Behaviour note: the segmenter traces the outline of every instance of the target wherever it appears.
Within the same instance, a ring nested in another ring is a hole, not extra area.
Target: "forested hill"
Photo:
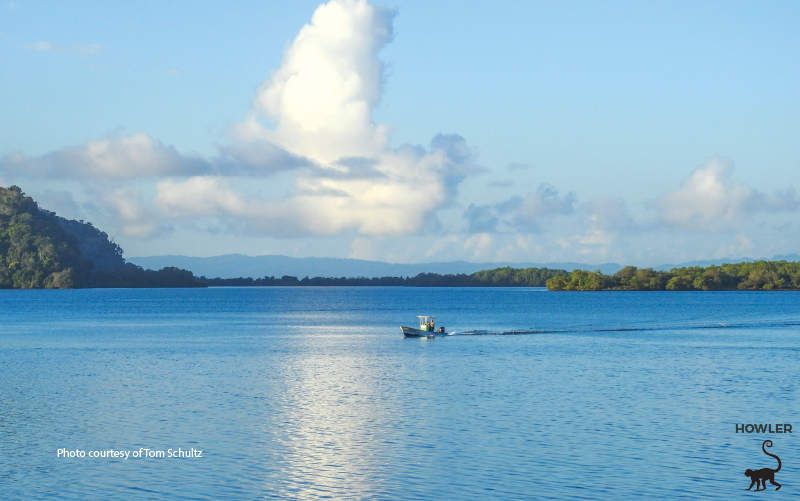
[[[17,186],[9,188],[0,188],[0,288],[69,288],[85,286],[91,270],[91,263],[82,256],[79,250],[76,238],[65,231],[52,213],[41,211],[31,197],[26,197]]]
[[[122,249],[103,232],[86,222],[67,220],[39,207],[31,197],[25,195],[18,186],[7,188],[0,187],[0,288],[26,289],[31,288],[129,287],[192,287],[203,286],[191,272],[174,268],[165,268],[159,271],[147,270],[126,262],[123,258]]]

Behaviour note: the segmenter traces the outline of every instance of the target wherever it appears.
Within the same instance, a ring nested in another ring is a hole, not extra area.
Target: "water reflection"
[[[386,430],[392,426],[391,411],[381,390],[383,372],[376,364],[348,348],[352,343],[367,342],[364,332],[352,327],[305,327],[291,331],[290,335],[314,338],[318,342],[304,345],[290,360],[285,360],[281,375],[285,393],[280,396],[281,417],[276,438],[280,455],[271,459],[283,465],[268,482],[274,490],[279,482],[278,495],[293,499],[316,499],[323,496],[364,498],[385,491],[388,465]]]

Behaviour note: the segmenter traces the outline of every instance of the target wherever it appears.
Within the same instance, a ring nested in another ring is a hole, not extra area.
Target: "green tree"
[[[80,255],[76,238],[63,231],[53,214],[46,211],[42,211],[31,197],[26,196],[18,186],[8,188],[0,188],[0,288],[68,288],[84,286],[92,265]]]

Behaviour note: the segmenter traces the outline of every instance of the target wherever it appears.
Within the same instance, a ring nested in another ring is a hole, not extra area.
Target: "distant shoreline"
[[[667,271],[657,271],[650,268],[641,269],[631,266],[626,267],[612,275],[606,275],[599,271],[591,272],[580,270],[574,270],[567,276],[559,276],[546,280],[547,290],[560,291],[713,291],[757,290],[768,291],[785,290],[800,290],[800,262],[774,261],[756,261],[750,262],[723,264],[719,266],[678,268]]]
[[[220,286],[333,286],[369,287],[382,286],[422,287],[545,287],[548,279],[567,275],[567,271],[544,268],[535,268],[517,269],[509,267],[503,267],[490,270],[479,271],[469,275],[463,274],[453,274],[421,273],[412,277],[383,277],[377,278],[353,277],[306,277],[299,279],[293,276],[253,278],[213,278],[199,277],[198,281],[206,286],[212,287]]]
[[[545,268],[518,269],[507,267],[481,271],[472,274],[442,275],[434,273],[421,273],[414,277],[345,278],[306,277],[302,279],[293,276],[254,278],[234,278],[228,279],[199,277],[198,281],[205,286],[392,286],[419,287],[545,287],[551,291],[741,291],[746,290],[793,291],[800,290],[800,263],[783,261],[757,261],[730,264],[677,268],[667,271],[657,271],[650,268],[641,269],[631,266],[626,267],[611,275],[606,275],[599,271],[574,270],[570,272]]]

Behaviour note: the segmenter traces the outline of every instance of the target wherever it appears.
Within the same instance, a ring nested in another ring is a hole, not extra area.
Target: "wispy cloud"
[[[514,162],[507,165],[507,170],[513,171],[524,170],[528,170],[534,168],[534,165],[529,163],[524,163]]]
[[[558,190],[551,185],[543,183],[535,191],[523,196],[514,196],[498,204],[478,205],[471,204],[463,214],[463,218],[467,220],[467,231],[471,233],[486,233],[504,230],[525,233],[540,233],[549,225],[549,221],[557,216],[569,216],[575,212],[576,196],[573,192],[560,196]]]
[[[74,44],[74,43],[69,46],[72,51],[85,56],[92,56],[100,53],[103,51],[103,47],[97,44]]]
[[[44,178],[68,178],[92,181],[100,179],[129,178],[172,175],[187,175],[211,172],[211,167],[208,161],[199,157],[189,157],[179,154],[174,147],[165,145],[141,132],[128,136],[113,136],[58,150],[39,157],[28,157],[18,152],[7,155],[0,160],[0,170],[13,174]]]
[[[470,204],[462,216],[468,221],[467,232],[471,234],[476,233],[489,233],[496,232],[500,221],[494,209],[491,205],[480,205]]]
[[[23,45],[23,49],[35,51],[46,52],[57,52],[66,50],[62,46],[49,42],[44,41],[40,41],[34,43]]]
[[[728,160],[716,157],[696,169],[676,190],[666,193],[653,202],[653,206],[659,213],[663,223],[673,227],[696,231],[714,231],[718,232],[735,230],[752,214],[759,211],[774,212],[799,210],[800,202],[795,191],[791,189],[776,192],[771,195],[765,194],[732,180],[733,163]]]
[[[247,142],[242,141],[220,146],[218,155],[208,158],[202,156],[181,154],[174,146],[164,144],[142,132],[126,136],[112,134],[107,137],[54,151],[39,157],[29,157],[20,152],[13,152],[0,159],[0,172],[42,178],[73,179],[85,181],[163,177],[183,177],[204,175],[225,176],[268,177],[278,172],[313,166],[309,160],[295,156],[271,143],[256,140]]]
[[[73,43],[67,46],[64,46],[46,41],[37,42],[23,45],[23,49],[28,50],[42,52],[53,52],[70,53],[85,56],[92,56],[98,54],[103,50],[102,46],[95,44],[81,44]]]
[[[513,216],[509,222],[512,227],[523,232],[542,232],[544,222],[554,216],[566,216],[575,212],[576,196],[573,192],[560,196],[556,188],[548,184],[541,184],[537,190],[523,197],[514,197],[499,205],[499,209],[503,212],[510,212]]]
[[[584,233],[573,238],[579,243],[586,245],[609,245],[614,242],[619,235],[633,235],[657,228],[655,224],[636,220],[629,211],[625,200],[618,197],[601,197],[580,205],[578,210],[588,221],[588,227]]]

